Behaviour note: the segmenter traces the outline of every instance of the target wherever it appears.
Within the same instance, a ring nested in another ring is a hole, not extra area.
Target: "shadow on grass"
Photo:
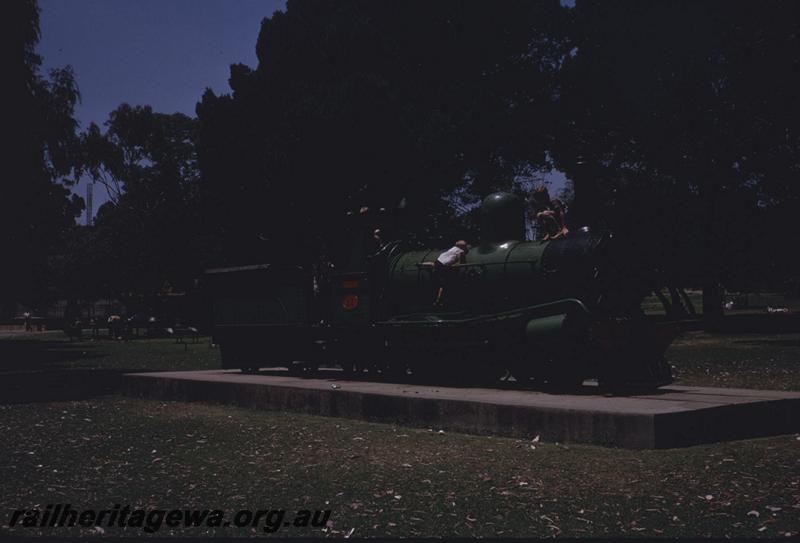
[[[86,343],[47,339],[7,339],[0,342],[0,404],[7,404],[76,400],[85,399],[115,392],[121,387],[122,381],[121,376],[127,370],[117,369],[94,369],[85,367],[90,360],[104,357],[106,353],[87,347]]]
[[[0,342],[0,372],[15,371],[28,371],[52,369],[62,366],[67,363],[73,365],[77,362],[102,357],[106,354],[92,349],[87,349],[86,343],[46,339],[6,339]]]
[[[115,393],[120,390],[122,383],[122,376],[125,371],[119,370],[91,369],[81,368],[77,369],[55,369],[32,372],[17,372],[0,374],[0,404],[15,404],[45,402],[82,400]]]
[[[721,333],[783,333],[800,332],[800,313],[788,314],[753,314],[727,315],[717,323],[708,327],[706,331]]]
[[[794,339],[743,339],[741,340],[733,340],[732,343],[738,344],[760,346],[789,347],[800,347],[800,340]]]

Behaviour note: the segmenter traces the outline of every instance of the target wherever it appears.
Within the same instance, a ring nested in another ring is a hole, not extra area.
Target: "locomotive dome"
[[[500,243],[505,241],[520,240],[525,239],[524,205],[522,200],[516,195],[505,192],[498,192],[488,196],[483,200],[481,208],[481,240],[483,244]]]

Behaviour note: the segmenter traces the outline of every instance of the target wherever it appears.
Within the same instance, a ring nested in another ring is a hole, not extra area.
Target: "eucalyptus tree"
[[[4,56],[5,85],[4,106],[4,153],[3,196],[0,200],[0,233],[5,262],[0,268],[0,300],[5,318],[12,315],[16,301],[36,306],[45,305],[48,282],[47,259],[82,209],[84,203],[67,188],[74,183],[81,165],[76,122],[72,113],[80,95],[70,66],[53,70],[45,77],[40,73],[41,59],[34,51],[40,36],[38,4],[33,0],[20,0],[3,4],[0,8],[3,34],[6,38]]]

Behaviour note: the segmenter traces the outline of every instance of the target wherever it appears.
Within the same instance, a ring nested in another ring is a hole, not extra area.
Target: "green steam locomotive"
[[[664,353],[678,331],[674,323],[654,321],[644,315],[640,303],[654,288],[652,272],[629,255],[626,246],[609,232],[578,231],[552,241],[525,241],[523,200],[510,193],[497,193],[486,197],[481,208],[481,242],[459,263],[448,267],[430,265],[444,249],[411,249],[402,241],[392,241],[346,270],[336,270],[323,279],[306,266],[273,264],[207,270],[206,282],[210,287],[213,318],[213,341],[221,346],[223,367],[254,371],[265,366],[285,366],[296,374],[312,374],[320,365],[338,365],[348,374],[398,378],[414,377],[437,382],[490,383],[504,379],[561,388],[579,386],[585,379],[597,379],[602,386],[659,387],[673,380]]]

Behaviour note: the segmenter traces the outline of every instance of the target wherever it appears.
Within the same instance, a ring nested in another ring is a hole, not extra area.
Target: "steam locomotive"
[[[251,372],[266,366],[286,366],[295,374],[311,375],[320,365],[338,365],[348,374],[396,377],[414,377],[437,382],[493,382],[503,378],[555,387],[573,387],[592,377],[607,386],[659,387],[673,380],[664,353],[678,331],[674,324],[654,321],[644,315],[640,303],[654,289],[652,272],[631,256],[624,243],[609,232],[578,231],[551,241],[524,241],[524,212],[522,200],[511,193],[494,193],[481,203],[481,242],[466,255],[465,262],[446,268],[430,265],[444,249],[414,249],[401,240],[391,242],[343,270],[336,270],[325,278],[303,265],[269,264],[208,270],[204,276],[210,288],[213,319],[213,341],[221,346],[223,367]],[[439,288],[444,289],[440,303],[434,304]]]

